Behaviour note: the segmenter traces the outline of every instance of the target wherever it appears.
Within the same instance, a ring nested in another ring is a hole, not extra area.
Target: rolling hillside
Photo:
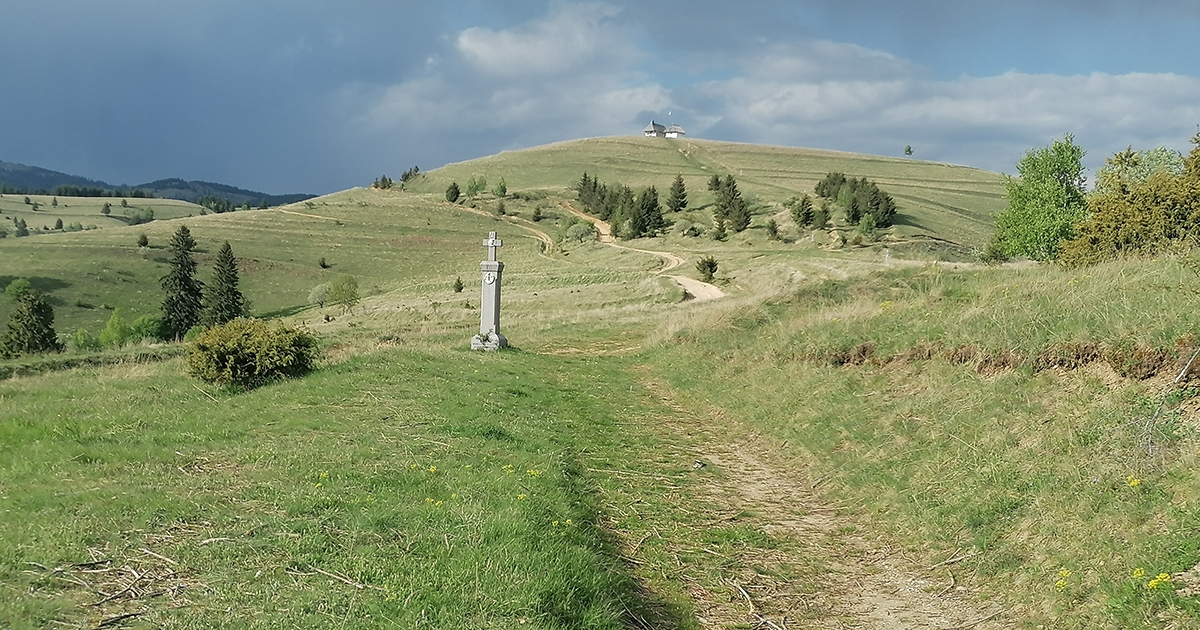
[[[492,185],[503,177],[511,190],[544,189],[560,192],[575,184],[585,171],[605,182],[618,182],[634,187],[653,185],[664,195],[676,174],[682,174],[693,199],[704,194],[709,176],[734,173],[744,194],[768,204],[782,204],[795,195],[812,194],[815,183],[828,172],[836,171],[873,180],[896,199],[899,207],[896,232],[898,238],[924,236],[949,240],[968,248],[982,245],[991,235],[994,223],[991,216],[1005,207],[1002,175],[977,169],[915,160],[826,151],[706,141],[632,137],[615,137],[562,142],[449,165],[429,172],[409,186],[414,190],[433,193],[444,191],[452,180],[462,185],[471,177],[482,176]]]
[[[167,238],[185,224],[199,243],[200,278],[207,281],[216,247],[231,242],[254,313],[308,326],[321,337],[326,358],[315,374],[245,392],[213,388],[186,376],[180,359],[125,364],[119,351],[63,354],[87,366],[0,379],[0,625],[8,627],[379,627],[591,629],[756,627],[1181,629],[1200,627],[1200,497],[1195,472],[1200,444],[1200,389],[1186,363],[1198,346],[1193,271],[1175,259],[1121,261],[1083,270],[1021,265],[993,267],[887,254],[878,244],[832,249],[813,238],[768,239],[760,224],[829,169],[873,177],[899,198],[910,235],[988,234],[987,206],[1002,187],[996,174],[920,162],[740,145],[629,139],[586,140],[494,156],[429,172],[407,191],[354,189],[277,209],[169,219],[139,226],[0,240],[0,285],[23,276],[50,296],[61,332],[98,329],[117,307],[128,319],[158,310]],[[564,239],[571,222],[569,186],[584,169],[606,180],[663,187],[683,171],[699,207],[705,205],[704,179],[717,168],[734,172],[762,206],[754,227],[723,242],[677,234],[617,243]],[[466,350],[478,324],[480,239],[491,230],[504,240],[504,331],[514,348],[487,354]],[[310,289],[343,273],[356,276],[365,300],[352,311],[307,303]],[[700,256],[717,258],[720,299],[691,299],[669,275],[696,276]],[[511,196],[445,202],[444,185],[474,176],[506,180]],[[0,295],[0,321],[12,302]],[[134,244],[144,230],[151,248]]]

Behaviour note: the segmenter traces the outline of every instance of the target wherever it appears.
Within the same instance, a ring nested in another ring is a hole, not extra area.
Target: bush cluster
[[[300,376],[310,371],[320,354],[315,336],[306,330],[280,324],[273,327],[258,319],[238,318],[226,324],[210,328],[199,334],[191,341],[185,361],[189,374],[207,382],[219,385],[252,388],[279,378]]]
[[[873,228],[884,228],[890,226],[897,211],[896,205],[892,197],[880,189],[875,183],[863,178],[848,178],[841,172],[830,172],[815,187],[815,193],[824,198],[833,200],[846,212],[846,219],[849,224],[856,225],[867,215],[873,218]]]

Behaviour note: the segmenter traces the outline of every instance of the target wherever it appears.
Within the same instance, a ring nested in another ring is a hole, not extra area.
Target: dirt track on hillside
[[[754,432],[720,410],[681,405],[668,385],[654,379],[643,379],[647,387],[663,402],[679,413],[666,424],[693,444],[696,460],[721,471],[704,490],[723,512],[735,514],[738,521],[790,542],[775,549],[757,548],[748,553],[754,557],[739,558],[747,565],[768,567],[791,563],[797,566],[811,566],[814,560],[831,569],[826,574],[811,576],[812,583],[796,584],[775,579],[770,571],[727,577],[731,592],[715,592],[695,587],[689,589],[704,628],[744,627],[781,629],[790,627],[953,630],[1007,628],[1000,607],[980,608],[954,577],[955,564],[967,556],[950,557],[934,568],[917,566],[903,551],[870,536],[853,514],[842,514],[814,489],[820,484],[805,475],[805,464],[780,459],[781,446]],[[820,582],[820,588],[813,594],[812,582]]]
[[[676,269],[685,263],[686,259],[670,252],[633,248],[618,244],[613,234],[611,225],[597,218],[590,216],[575,208],[567,202],[560,202],[560,206],[575,215],[593,223],[597,229],[600,242],[613,247],[660,257],[664,262],[663,266],[655,273],[661,274]],[[706,301],[720,298],[726,295],[724,291],[714,285],[681,275],[666,275],[682,287],[690,298],[695,301]]]

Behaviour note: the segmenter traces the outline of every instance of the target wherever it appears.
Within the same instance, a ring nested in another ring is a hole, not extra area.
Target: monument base
[[[497,349],[508,347],[507,339],[502,335],[498,333],[491,333],[489,334],[477,334],[471,340],[471,346],[472,350],[499,350]]]

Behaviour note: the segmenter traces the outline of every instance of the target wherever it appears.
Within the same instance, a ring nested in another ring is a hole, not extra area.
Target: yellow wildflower
[[[1065,578],[1069,577],[1072,573],[1070,570],[1063,568],[1058,572],[1058,576],[1061,578]]]
[[[1133,475],[1129,475],[1127,478],[1127,482],[1130,487],[1135,488],[1141,485],[1141,480]]]
[[[523,500],[527,498],[527,495],[523,493],[517,495],[517,499],[519,500]]]
[[[1141,567],[1137,567],[1132,571],[1131,575],[1134,579],[1138,579],[1144,577],[1145,573],[1145,569]]]
[[[1055,586],[1056,590],[1060,592],[1064,591],[1067,585],[1067,583],[1064,579],[1060,579],[1056,581]]]

